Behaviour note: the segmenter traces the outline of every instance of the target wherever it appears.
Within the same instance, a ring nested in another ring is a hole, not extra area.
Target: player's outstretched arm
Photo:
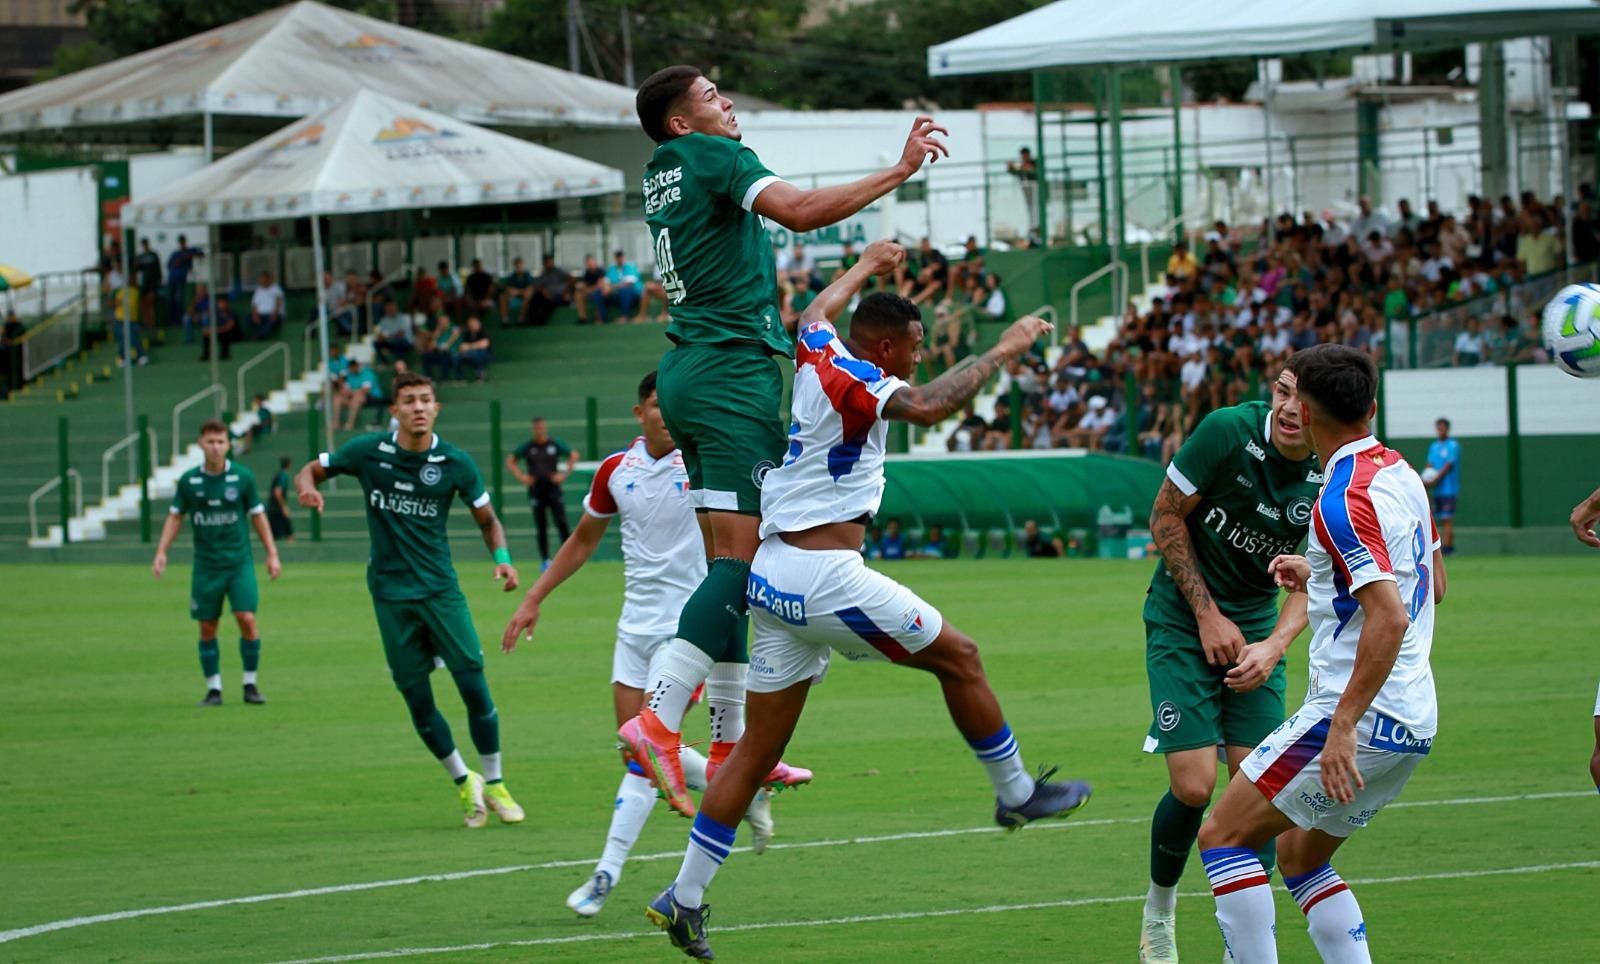
[[[181,527],[182,519],[180,513],[169,513],[164,523],[151,568],[156,579],[160,579],[163,575],[167,564],[167,554]]]
[[[323,496],[318,490],[318,486],[329,478],[328,472],[317,459],[313,459],[300,469],[294,480],[298,500],[301,506],[321,512],[325,505]]]
[[[266,554],[266,567],[270,580],[276,580],[281,573],[281,563],[278,551],[264,511],[256,511],[251,513],[250,518],[251,524],[263,546]]]
[[[471,509],[472,515],[479,527],[486,545],[490,550],[495,562],[494,579],[504,581],[503,591],[508,592],[513,591],[518,586],[518,573],[511,561],[507,537],[502,525],[489,501],[485,500],[484,504]]]
[[[1573,509],[1569,521],[1574,533],[1580,542],[1595,548],[1600,548],[1600,536],[1596,532],[1596,524],[1600,522],[1600,489],[1598,489]]]
[[[1394,580],[1379,579],[1357,588],[1353,593],[1365,616],[1358,640],[1351,675],[1331,720],[1322,758],[1324,789],[1340,803],[1352,802],[1355,789],[1365,787],[1356,765],[1356,743],[1355,728],[1388,678],[1399,653],[1409,619]]]
[[[562,543],[547,569],[539,576],[508,623],[502,635],[502,651],[508,653],[513,651],[521,638],[531,639],[540,617],[542,604],[555,589],[579,570],[591,557],[608,527],[610,519],[596,517],[586,512],[567,540]]]
[[[891,272],[906,260],[906,251],[901,245],[890,239],[881,239],[868,245],[855,265],[817,295],[798,318],[798,325],[802,327],[820,321],[834,321],[871,278]],[[791,333],[795,326],[791,325]]]
[[[882,415],[884,419],[902,421],[925,427],[933,426],[962,409],[1003,365],[1025,353],[1040,338],[1054,329],[1053,325],[1035,316],[1025,316],[1015,322],[1004,332],[995,346],[969,363],[957,365],[924,386],[907,386],[894,393],[884,406]]]
[[[1242,633],[1217,607],[1201,572],[1185,522],[1186,518],[1199,504],[1203,495],[1198,491],[1186,497],[1171,478],[1163,480],[1153,504],[1149,522],[1152,538],[1161,554],[1166,571],[1194,613],[1202,647],[1209,665],[1226,666],[1237,661],[1246,645]]]
[[[760,192],[750,209],[794,232],[806,232],[834,224],[857,213],[916,174],[925,162],[949,155],[948,149],[936,135],[948,136],[948,131],[935,123],[931,117],[923,115],[916,118],[904,146],[901,159],[894,166],[847,184],[803,190],[782,181],[773,182]]]

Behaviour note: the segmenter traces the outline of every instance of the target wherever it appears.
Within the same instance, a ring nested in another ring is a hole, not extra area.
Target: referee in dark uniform
[[[548,543],[548,517],[553,515],[561,543],[568,539],[569,531],[561,486],[578,462],[579,453],[560,440],[550,436],[545,418],[537,417],[532,420],[531,438],[507,456],[506,464],[518,481],[527,486],[529,502],[535,522],[542,569],[548,566],[550,555]]]

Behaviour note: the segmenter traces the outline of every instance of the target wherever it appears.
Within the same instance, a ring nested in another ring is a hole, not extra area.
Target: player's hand
[[[1579,541],[1594,548],[1600,548],[1600,539],[1595,530],[1596,523],[1600,521],[1600,500],[1592,497],[1580,503],[1573,510],[1570,519],[1571,527]]]
[[[1320,755],[1321,765],[1321,778],[1324,790],[1337,802],[1347,805],[1354,801],[1356,791],[1366,787],[1356,764],[1357,742],[1353,726],[1330,725],[1325,744]]]
[[[278,578],[281,573],[282,569],[280,557],[275,553],[268,556],[266,562],[266,569],[270,579],[274,581]]]
[[[1244,647],[1243,653],[1236,665],[1226,673],[1224,682],[1233,692],[1244,693],[1256,689],[1268,679],[1282,656],[1283,650],[1274,639],[1267,639]]]
[[[1311,567],[1309,562],[1304,556],[1289,554],[1277,556],[1268,563],[1268,573],[1274,578],[1275,584],[1291,593],[1305,592],[1311,573]]]
[[[162,552],[158,552],[154,557],[152,565],[152,570],[154,577],[159,580],[163,575],[166,568],[168,559],[166,553]]]
[[[516,647],[520,639],[525,638],[531,641],[540,616],[540,605],[530,597],[524,599],[505,628],[502,637],[502,652],[511,653]]]
[[[1041,338],[1055,329],[1054,325],[1036,316],[1029,315],[1018,319],[1009,326],[997,342],[996,349],[1004,356],[1009,358],[1020,356],[1029,350]]]
[[[562,485],[568,477],[568,473],[558,471],[551,476],[551,483],[556,486]]]
[[[904,247],[891,239],[880,239],[869,244],[861,254],[861,263],[868,271],[870,276],[878,276],[886,274],[904,264],[907,256]]]
[[[318,511],[323,510],[325,503],[322,493],[315,488],[298,491],[298,500],[301,506]]]
[[[920,115],[915,118],[913,126],[904,146],[900,166],[908,176],[917,172],[926,161],[936,162],[940,156],[949,157],[949,152],[945,145],[933,135],[938,134],[949,136],[949,130],[936,124],[930,116]]]
[[[504,580],[502,591],[510,592],[516,589],[518,585],[518,572],[512,564],[497,564],[494,571],[494,577],[497,581]]]
[[[1213,607],[1207,617],[1199,621],[1200,641],[1209,665],[1220,667],[1228,666],[1237,662],[1246,646],[1242,633],[1234,623]]]

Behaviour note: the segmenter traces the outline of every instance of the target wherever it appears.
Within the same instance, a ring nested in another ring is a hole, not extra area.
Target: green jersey
[[[1210,412],[1180,449],[1167,470],[1168,479],[1186,496],[1201,493],[1202,499],[1185,521],[1198,568],[1220,610],[1232,620],[1259,618],[1276,607],[1278,591],[1266,568],[1275,555],[1295,553],[1306,540],[1312,507],[1323,480],[1314,454],[1298,461],[1287,459],[1270,441],[1270,406],[1264,402],[1251,402]],[[1163,565],[1157,567],[1150,589],[1174,618],[1193,625],[1193,614]]]
[[[256,480],[251,470],[229,460],[220,474],[208,474],[202,465],[189,470],[179,478],[170,511],[172,515],[187,515],[193,531],[196,568],[219,570],[251,565],[253,560],[249,539],[250,525],[248,516],[265,511],[258,495]]]
[[[329,475],[352,475],[360,482],[367,504],[367,519],[371,543],[368,571],[368,587],[375,599],[389,601],[417,600],[460,590],[451,559],[447,529],[448,512],[457,494],[475,509],[491,501],[475,463],[467,454],[434,436],[429,450],[415,453],[400,447],[394,434],[373,433],[357,437],[331,453],[323,453],[319,460]]]
[[[759,192],[779,179],[762,165],[754,151],[729,138],[693,133],[659,144],[645,171],[643,186],[644,211],[654,246],[656,261],[669,302],[668,337],[680,344],[750,343],[774,354],[794,355],[793,341],[780,320],[774,255],[762,218],[751,209]]]

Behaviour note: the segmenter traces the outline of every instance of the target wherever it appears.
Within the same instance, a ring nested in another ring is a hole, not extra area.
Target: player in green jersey
[[[458,496],[467,502],[495,561],[494,576],[508,593],[519,583],[504,533],[472,457],[438,438],[433,431],[440,408],[431,379],[415,373],[401,373],[394,381],[390,411],[400,426],[394,433],[364,434],[304,465],[294,480],[301,505],[319,511],[325,503],[316,486],[335,475],[354,475],[364,492],[371,545],[367,578],[387,663],[419,736],[458,786],[467,828],[484,827],[490,809],[505,823],[522,822],[524,814],[503,783],[497,712],[484,675],[482,648],[451,560],[447,527],[449,508]],[[435,704],[430,680],[437,659],[448,669],[467,708],[469,730],[483,769],[481,775],[468,769],[454,743],[448,723]]]
[[[670,316],[667,335],[674,344],[658,367],[658,395],[666,426],[681,448],[711,561],[706,577],[683,608],[676,636],[650,682],[646,707],[618,733],[675,809],[693,814],[676,750],[690,695],[704,681],[708,705],[725,723],[718,740],[730,747],[743,730],[743,683],[748,661],[745,590],[750,565],[759,544],[760,485],[765,474],[782,461],[789,441],[779,411],[784,388],[776,355],[793,356],[793,337],[780,318],[774,260],[763,218],[800,233],[835,223],[858,212],[914,175],[930,157],[949,156],[937,134],[948,134],[928,117],[917,117],[896,165],[848,184],[801,191],[772,173],[742,139],[733,105],[698,68],[675,65],[649,76],[637,91],[636,108],[642,128],[658,146],[643,175],[643,204]],[[712,769],[722,762],[713,747]]]
[[[1164,754],[1171,784],[1153,814],[1151,834],[1151,882],[1143,914],[1140,948],[1141,962],[1176,962],[1174,924],[1176,889],[1216,783],[1218,746],[1224,747],[1229,773],[1284,719],[1284,651],[1307,624],[1305,597],[1291,594],[1279,610],[1277,585],[1266,567],[1276,555],[1296,553],[1304,542],[1322,478],[1299,417],[1292,360],[1274,383],[1271,402],[1251,402],[1210,412],[1174,457],[1154,504],[1149,527],[1163,558],[1152,579],[1144,609],[1147,666],[1153,718],[1144,749]],[[1273,860],[1270,843],[1261,858],[1269,869]]]
[[[257,682],[261,644],[255,616],[259,597],[248,530],[253,527],[265,548],[267,575],[275,581],[282,568],[251,469],[228,460],[230,437],[227,425],[215,418],[202,424],[199,439],[204,455],[203,465],[189,470],[179,478],[171,507],[160,537],[152,566],[155,578],[160,579],[166,570],[169,550],[186,516],[192,525],[195,548],[189,612],[200,628],[199,655],[207,687],[201,706],[220,706],[223,699],[217,630],[225,596],[240,629],[240,652],[243,665],[243,693],[246,704],[264,704]]]

